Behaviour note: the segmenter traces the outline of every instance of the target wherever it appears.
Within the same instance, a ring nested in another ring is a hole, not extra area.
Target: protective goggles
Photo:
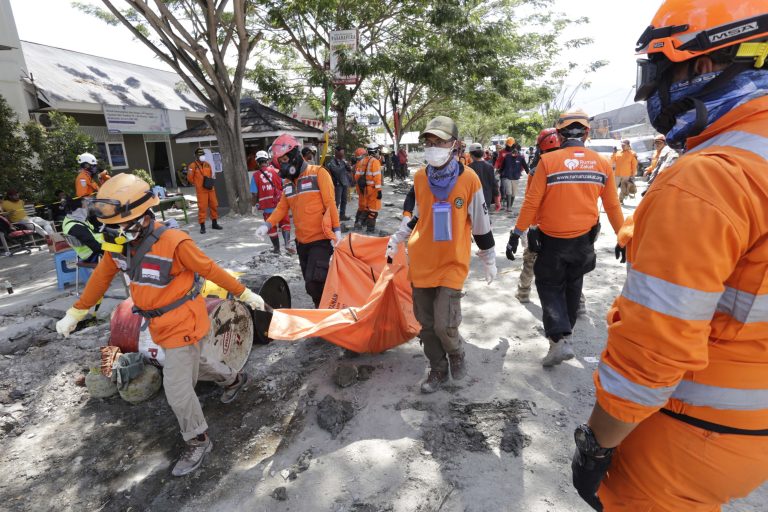
[[[646,59],[637,59],[636,93],[634,99],[635,102],[647,100],[658,89],[661,78],[674,64],[661,54],[655,54]]]
[[[130,203],[123,203],[114,199],[104,199],[94,198],[89,200],[88,208],[90,213],[100,219],[112,219],[119,216],[120,218],[129,217],[134,209],[154,197],[152,193],[148,191],[142,197],[135,201]]]

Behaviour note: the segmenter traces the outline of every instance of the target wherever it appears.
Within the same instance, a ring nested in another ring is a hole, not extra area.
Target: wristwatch
[[[575,443],[579,451],[584,455],[595,458],[603,458],[609,456],[613,452],[614,448],[604,448],[600,446],[595,437],[593,432],[589,426],[585,424],[581,424],[576,428],[574,433]]]

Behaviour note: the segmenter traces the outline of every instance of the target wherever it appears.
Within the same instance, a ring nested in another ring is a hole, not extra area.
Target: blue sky
[[[591,47],[568,51],[562,55],[563,61],[588,62],[603,58],[611,62],[608,66],[589,76],[591,87],[578,93],[575,103],[593,115],[631,103],[635,74],[634,44],[651,19],[659,5],[659,1],[618,0],[614,1],[602,0],[555,0],[555,8],[573,17],[586,16],[592,20],[590,24],[568,30],[562,37],[590,36],[596,41]],[[149,49],[135,40],[127,30],[121,27],[111,27],[73,8],[68,0],[10,0],[21,39],[154,67],[166,68]],[[570,84],[577,83],[583,76],[572,76]]]

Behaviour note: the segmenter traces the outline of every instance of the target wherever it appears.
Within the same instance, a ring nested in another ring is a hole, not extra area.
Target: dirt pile
[[[330,395],[326,395],[319,403],[317,409],[317,418],[319,426],[330,433],[332,439],[335,439],[342,430],[344,426],[354,415],[354,408],[351,402],[343,400],[338,400]]]

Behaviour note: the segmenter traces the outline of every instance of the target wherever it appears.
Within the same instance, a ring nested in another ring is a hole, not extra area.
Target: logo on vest
[[[160,266],[156,264],[148,263],[142,263],[141,270],[141,277],[146,279],[150,279],[158,281],[160,280]]]
[[[572,170],[576,169],[579,165],[579,160],[575,159],[566,159],[564,162],[565,166],[570,170]]]
[[[454,201],[454,205],[457,209],[461,209],[463,207],[464,203],[464,202],[463,198],[459,197],[457,197]]]

